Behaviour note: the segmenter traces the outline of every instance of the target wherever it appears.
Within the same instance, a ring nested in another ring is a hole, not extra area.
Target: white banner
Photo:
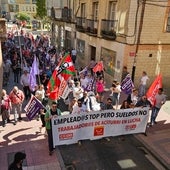
[[[144,133],[146,129],[146,127],[149,117],[149,108],[136,108],[132,109],[110,110],[106,110],[86,113],[78,114],[71,114],[62,116],[58,116],[58,117],[52,120],[53,138],[53,140],[54,146],[58,145],[71,144],[76,143],[80,140],[83,140],[88,139],[93,140],[105,137],[112,136],[116,136],[129,134],[140,133]]]
[[[68,85],[67,84],[64,90],[62,96],[61,94],[61,98],[63,98],[65,100],[68,96],[70,92],[70,89]]]

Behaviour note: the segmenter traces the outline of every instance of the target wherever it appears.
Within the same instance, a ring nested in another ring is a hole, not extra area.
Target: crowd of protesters
[[[11,33],[9,33],[7,41],[3,43],[2,47],[4,70],[4,87],[8,85],[11,69],[13,73],[13,80],[16,84],[8,95],[4,89],[2,91],[2,95],[1,110],[3,126],[10,121],[10,114],[14,114],[14,126],[17,122],[22,120],[21,113],[24,100],[28,101],[33,93],[38,100],[41,101],[44,106],[48,106],[48,97],[46,93],[47,89],[47,85],[51,77],[54,70],[65,53],[69,51],[72,56],[73,62],[77,67],[76,59],[77,53],[75,49],[67,51],[63,50],[59,51],[56,47],[50,45],[50,40],[48,36],[44,35],[37,36],[36,38],[30,33],[29,33],[22,30]],[[109,109],[125,109],[137,107],[148,107],[153,108],[150,125],[155,124],[157,115],[163,103],[165,103],[166,99],[161,87],[156,97],[156,103],[153,107],[146,96],[146,83],[149,78],[144,70],[139,88],[140,96],[138,92],[138,89],[134,88],[131,94],[128,95],[127,99],[120,103],[121,87],[121,82],[114,80],[110,83],[110,94],[105,100],[105,86],[106,84],[104,74],[104,69],[97,71],[93,70],[97,63],[96,61],[92,60],[89,65],[83,68],[76,67],[76,74],[68,80],[69,94],[64,100],[68,107],[69,114],[104,110]],[[45,109],[41,109],[39,113],[42,123],[42,127],[46,126],[49,139],[49,151],[51,156],[53,150],[51,141],[52,135],[50,120],[56,115],[61,115],[61,110],[58,108],[57,101],[52,101],[50,108],[51,115]],[[40,73],[37,77],[37,84],[32,90],[29,85],[29,73],[35,56],[38,58]],[[126,65],[123,69],[122,80],[129,74]],[[19,83],[24,89],[18,89]],[[19,38],[19,44],[15,43],[17,38]],[[22,36],[22,42],[20,41]]]

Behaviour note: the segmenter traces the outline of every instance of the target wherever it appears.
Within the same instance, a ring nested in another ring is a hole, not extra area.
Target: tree
[[[37,0],[36,4],[37,8],[36,6],[37,12],[36,17],[42,19],[47,15],[46,4],[46,0]]]
[[[30,19],[30,16],[26,13],[21,12],[16,14],[16,18],[21,21],[27,21],[27,23]]]

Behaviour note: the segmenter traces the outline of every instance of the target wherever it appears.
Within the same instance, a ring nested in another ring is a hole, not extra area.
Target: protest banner
[[[123,92],[128,95],[132,93],[132,89],[134,88],[134,85],[132,80],[130,74],[126,75],[126,76],[121,83],[121,88],[122,92]]]
[[[36,115],[39,111],[40,109],[44,108],[44,107],[40,101],[34,96],[32,94],[31,98],[28,103],[25,107],[24,110],[26,111],[26,115],[30,121],[31,120],[36,116]]]
[[[52,120],[52,124],[53,138],[54,146],[59,145],[71,144],[76,143],[80,140],[90,139],[91,140],[99,139],[104,137],[124,135],[138,133],[144,133],[146,129],[146,127],[149,117],[149,108],[147,107],[145,108],[122,109],[120,110],[107,110],[85,113],[79,114],[75,114],[60,116]]]

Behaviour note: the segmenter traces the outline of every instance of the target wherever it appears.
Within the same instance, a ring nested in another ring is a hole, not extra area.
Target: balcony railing
[[[90,34],[97,35],[97,34],[98,28],[97,30],[98,26],[98,21],[97,20],[87,19],[86,20],[86,32]]]
[[[116,32],[117,22],[119,21],[115,20],[110,20],[102,19],[101,24],[101,33],[102,37],[106,39],[115,40],[116,38]]]
[[[86,28],[86,18],[80,17],[76,17],[76,29],[81,32],[85,32]]]
[[[71,21],[71,12],[72,12],[70,8],[68,8],[66,7],[62,9],[62,19],[66,21]]]
[[[63,21],[70,22],[72,18],[72,16],[71,12],[72,12],[70,8],[64,7],[66,8],[56,8],[52,7],[51,10],[51,17],[54,19],[62,20]]]

